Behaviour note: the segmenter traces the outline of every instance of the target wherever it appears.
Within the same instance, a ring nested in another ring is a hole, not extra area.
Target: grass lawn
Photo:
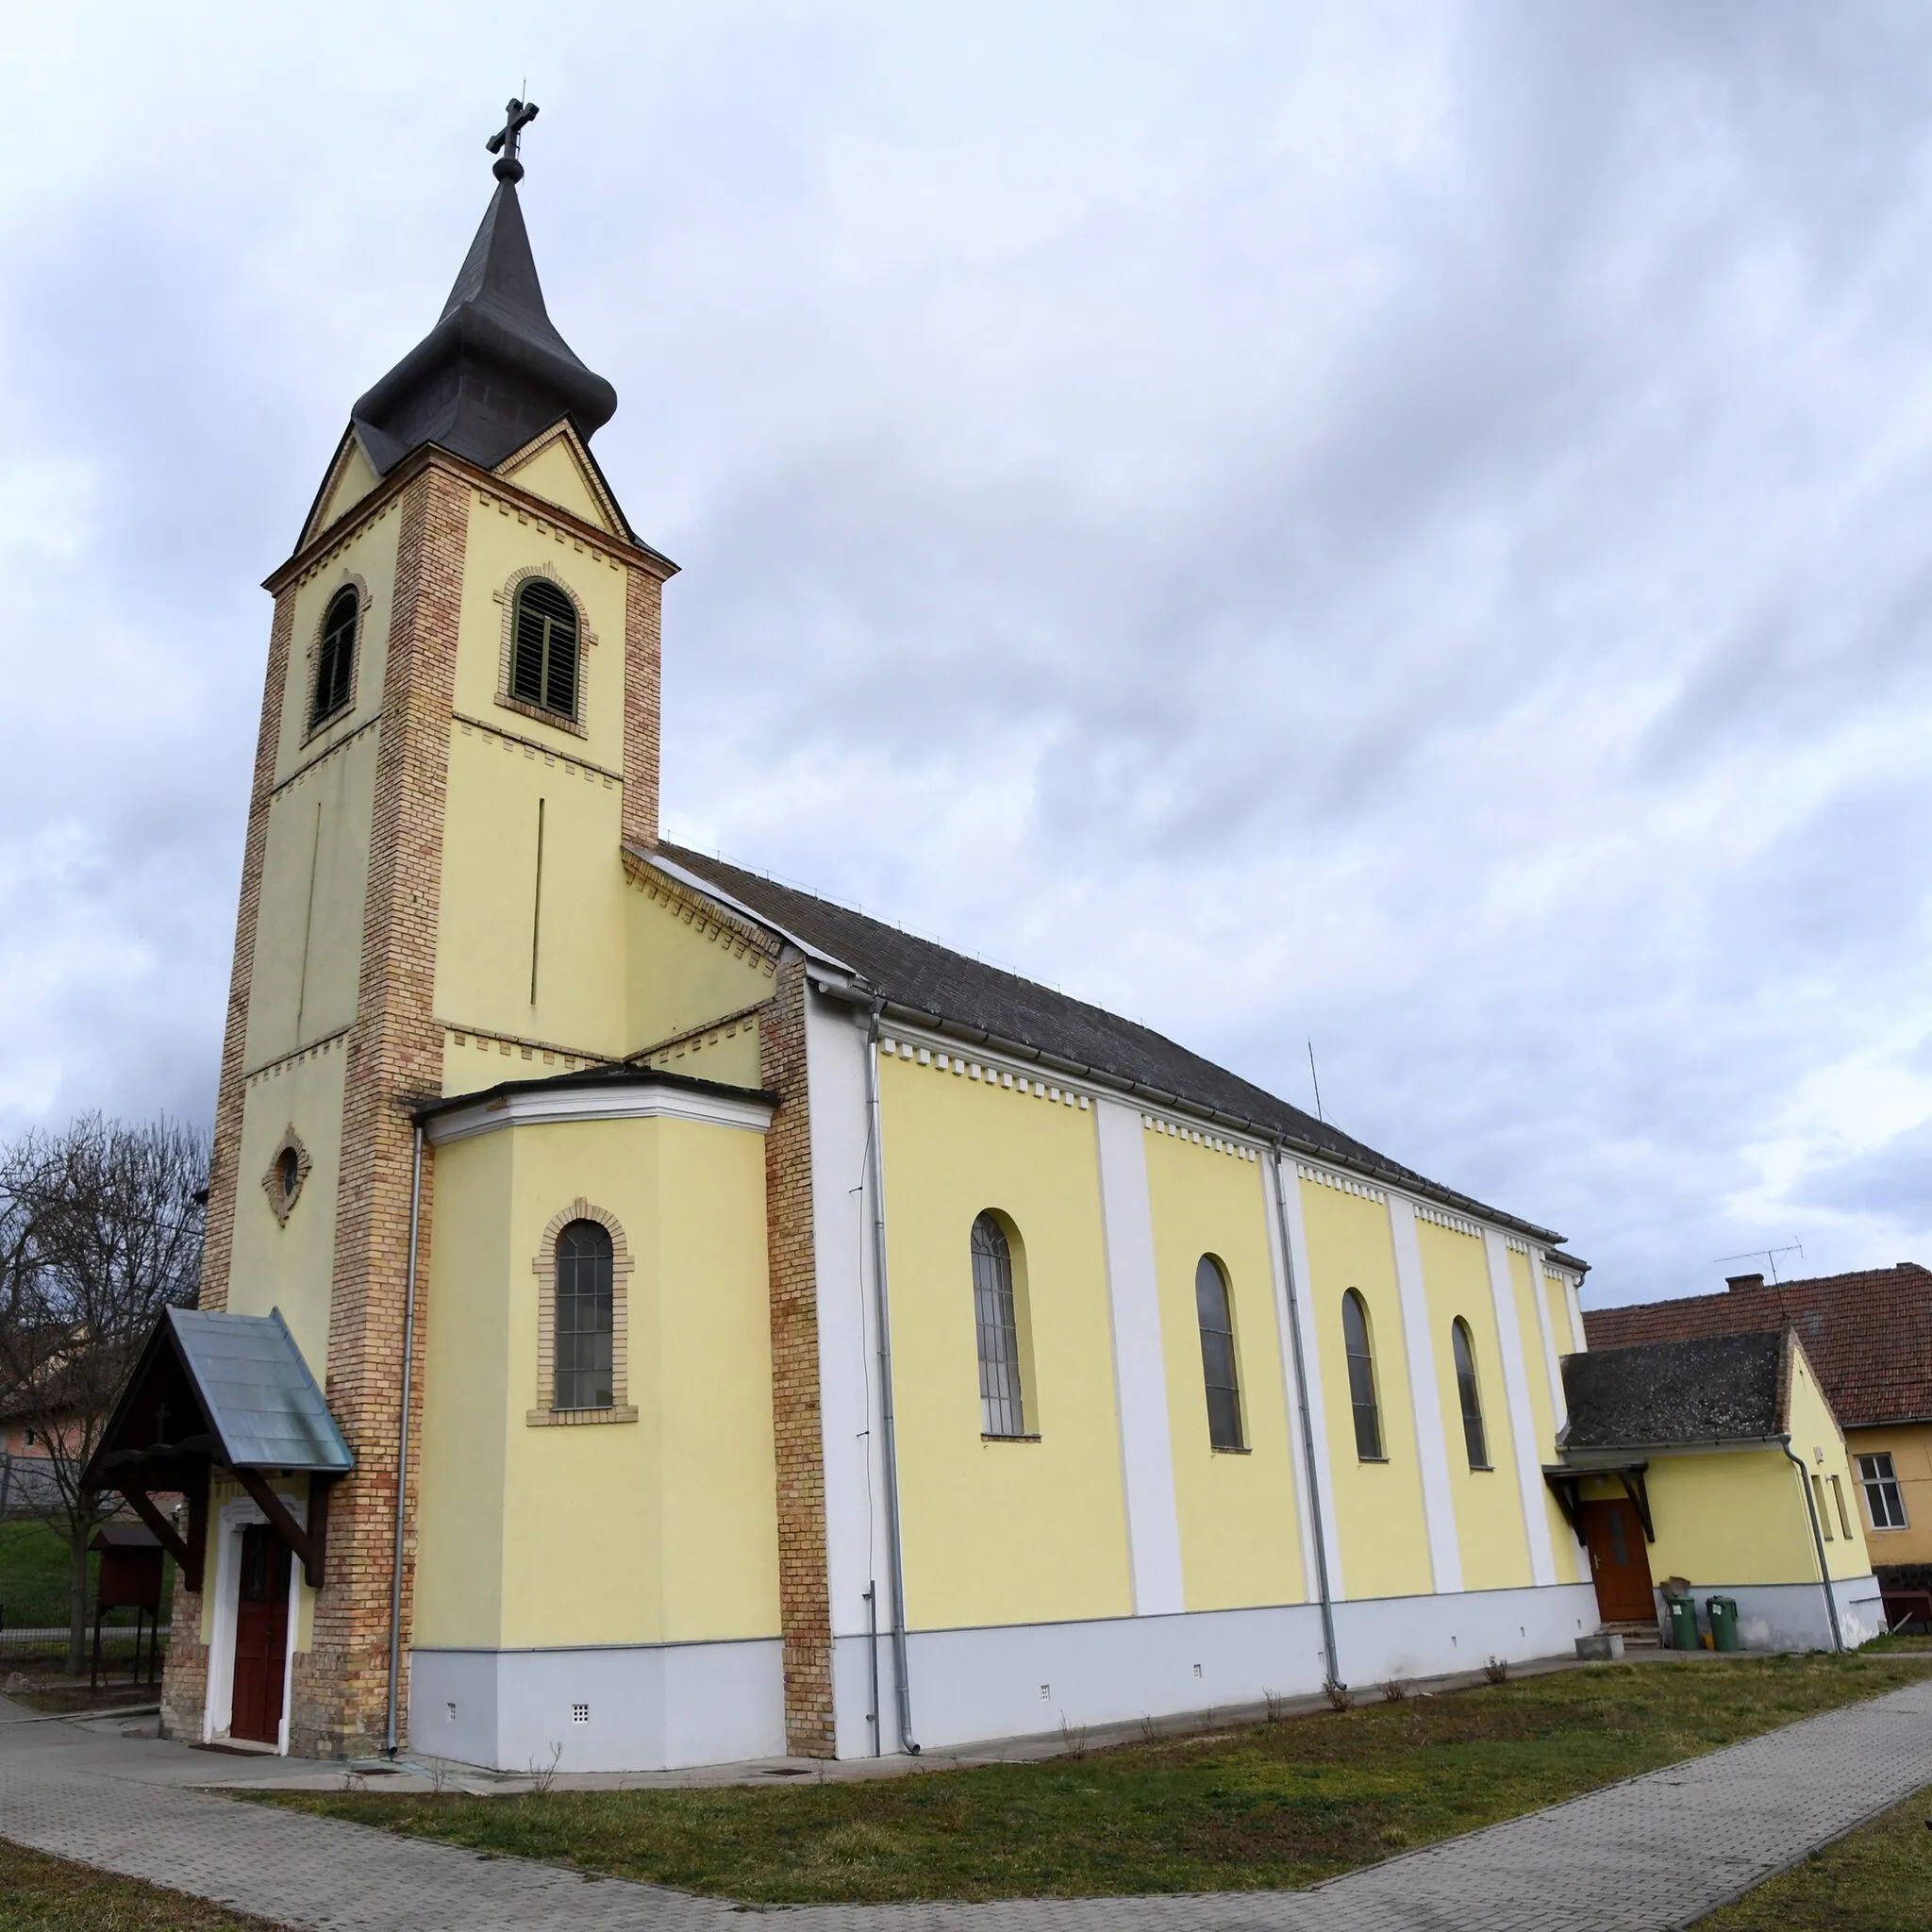
[[[1932,1829],[1926,1828],[1932,1808],[1932,1789],[1924,1790],[1857,1832],[1814,1855],[1791,1872],[1757,1889],[1740,1902],[1699,1922],[1694,1932],[1922,1932],[1932,1916]]]
[[[107,1874],[0,1840],[0,1932],[275,1932],[266,1922],[243,1916],[179,1892]]]
[[[682,1790],[567,1791],[475,1799],[458,1794],[259,1793],[263,1801],[483,1849],[753,1902],[802,1902],[1073,1895],[1300,1887],[1422,1843],[1477,1827],[1922,1678],[1927,1665],[1905,1657],[1820,1657],[1592,1667],[1393,1705],[1382,1702],[1188,1740],[1124,1747],[1041,1763],[941,1771],[878,1781]]]

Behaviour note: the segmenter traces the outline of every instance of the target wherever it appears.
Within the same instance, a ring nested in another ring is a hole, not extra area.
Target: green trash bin
[[[1707,1600],[1707,1608],[1714,1650],[1722,1652],[1736,1652],[1742,1649],[1736,1601],[1725,1596],[1712,1596]]]
[[[1673,1649],[1695,1652],[1702,1647],[1697,1620],[1695,1600],[1687,1596],[1667,1595],[1665,1599],[1670,1635],[1670,1644]]]

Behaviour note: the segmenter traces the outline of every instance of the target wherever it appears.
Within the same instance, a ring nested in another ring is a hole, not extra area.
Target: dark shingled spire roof
[[[354,406],[353,420],[375,468],[385,474],[412,450],[430,441],[484,468],[492,468],[566,414],[587,441],[616,410],[614,387],[582,364],[548,318],[513,176],[502,177],[435,328]]]

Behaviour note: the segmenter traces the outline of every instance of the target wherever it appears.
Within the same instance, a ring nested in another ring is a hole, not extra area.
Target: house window
[[[992,1213],[981,1213],[972,1226],[971,1248],[983,1433],[988,1438],[1020,1438],[1026,1434],[1012,1257],[1007,1232]]]
[[[1859,1473],[1872,1525],[1875,1530],[1901,1529],[1908,1526],[1891,1453],[1858,1456]]]
[[[557,1238],[555,1305],[555,1407],[559,1410],[603,1409],[614,1406],[613,1364],[614,1294],[613,1247],[608,1232],[598,1223],[577,1219],[564,1227]]]
[[[1210,1442],[1214,1450],[1238,1451],[1244,1448],[1235,1345],[1227,1282],[1221,1266],[1213,1257],[1203,1255],[1197,1264],[1195,1289]]]
[[[516,593],[510,691],[514,698],[574,722],[576,710],[579,630],[576,609],[568,595],[546,578],[535,575],[525,580]]]
[[[1342,1320],[1357,1457],[1364,1461],[1384,1461],[1368,1315],[1364,1300],[1357,1291],[1350,1288],[1342,1298]]]
[[[1852,1533],[1840,1478],[1836,1473],[1829,1477],[1829,1484],[1832,1494],[1835,1511],[1843,1540],[1851,1541]]]
[[[1485,1471],[1491,1468],[1474,1359],[1472,1332],[1466,1321],[1458,1317],[1452,1323],[1452,1347],[1468,1461],[1471,1471]]]
[[[353,692],[355,649],[358,628],[359,600],[355,589],[346,585],[333,597],[325,615],[318,656],[310,721],[311,729],[348,706]]]

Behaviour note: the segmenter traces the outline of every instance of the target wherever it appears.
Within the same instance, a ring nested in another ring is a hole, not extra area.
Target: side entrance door
[[[233,1738],[274,1744],[277,1741],[282,1710],[291,1560],[289,1547],[273,1528],[261,1524],[245,1527],[242,1536],[230,1733]]]
[[[1646,1545],[1641,1524],[1633,1506],[1627,1499],[1584,1503],[1582,1512],[1601,1619],[1606,1623],[1655,1620],[1656,1609]]]

